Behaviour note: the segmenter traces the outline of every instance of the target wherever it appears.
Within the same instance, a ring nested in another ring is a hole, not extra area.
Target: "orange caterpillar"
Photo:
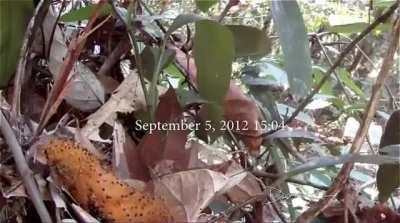
[[[59,181],[64,185],[81,206],[92,213],[96,213],[104,220],[108,222],[126,223],[127,222],[146,222],[159,223],[173,222],[174,220],[163,199],[155,196],[151,193],[142,191],[134,188],[117,179],[108,166],[102,165],[98,159],[86,149],[70,140],[64,139],[55,139],[44,145],[44,152],[51,166],[55,167]]]

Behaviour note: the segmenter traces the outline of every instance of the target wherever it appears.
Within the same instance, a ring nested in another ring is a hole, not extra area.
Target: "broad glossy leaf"
[[[1,57],[0,66],[0,88],[6,86],[14,73],[18,60],[26,26],[29,21],[29,17],[33,11],[32,1],[0,1],[0,59]]]
[[[216,1],[218,0],[196,0],[196,7],[202,11],[203,12],[207,12],[209,9],[211,7],[218,2]]]
[[[60,18],[60,21],[65,22],[73,22],[78,21],[85,20],[89,19],[90,16],[94,10],[96,6],[95,4],[90,4],[86,6],[75,10],[73,10],[64,15]],[[112,11],[111,5],[107,4],[101,10],[100,14],[102,15],[106,15],[111,13]]]
[[[266,33],[261,30],[254,27],[247,26],[241,25],[230,25],[226,26],[231,30],[234,38],[235,48],[236,57],[255,56],[263,56],[270,52],[270,42],[268,37]]]
[[[205,20],[196,22],[196,31],[194,39],[194,56],[197,69],[198,83],[199,92],[202,97],[214,105],[208,104],[208,108],[209,116],[212,112],[214,118],[211,119],[218,120],[215,115],[219,116],[218,114],[222,115],[222,108],[218,108],[222,102],[228,90],[231,77],[232,67],[232,63],[235,54],[234,47],[234,42],[232,34],[228,28],[214,21],[208,20]]]
[[[303,18],[298,5],[296,1],[270,1],[273,19],[277,27],[280,41],[284,56],[285,64],[285,68],[288,74],[290,86],[293,93],[301,97],[306,95],[309,90],[310,90],[312,81],[311,62],[307,36]]]

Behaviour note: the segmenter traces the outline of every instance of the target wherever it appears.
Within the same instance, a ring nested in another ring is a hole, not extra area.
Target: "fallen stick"
[[[6,142],[9,147],[12,154],[18,171],[22,179],[25,188],[39,216],[42,222],[48,223],[52,223],[52,220],[44,203],[41,195],[34,178],[33,174],[26,161],[21,147],[18,142],[14,133],[8,121],[5,117],[2,111],[0,111],[0,129]]]

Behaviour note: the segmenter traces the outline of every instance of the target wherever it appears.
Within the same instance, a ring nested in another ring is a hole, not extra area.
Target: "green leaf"
[[[233,35],[228,28],[214,21],[208,20],[204,20],[196,22],[196,32],[194,38],[194,57],[197,69],[197,79],[200,96],[210,102],[210,103],[206,105],[208,116],[212,122],[218,122],[222,117],[222,109],[221,105],[229,87],[232,69],[232,63],[235,55]]]
[[[86,6],[78,9],[73,10],[67,13],[60,18],[60,21],[65,22],[73,22],[78,21],[85,20],[89,19],[90,16],[94,10],[96,6],[95,4],[90,4]],[[100,12],[100,15],[106,15],[111,13],[112,11],[112,9],[110,5],[108,4],[104,6],[103,7]]]
[[[338,33],[357,33],[363,31],[369,24],[366,22],[353,22],[355,23],[350,23],[338,25],[329,26],[327,29],[329,30],[327,31]]]
[[[312,80],[311,65],[311,61],[306,30],[301,12],[296,1],[271,1],[272,17],[277,27],[280,41],[284,56],[285,68],[287,72],[291,89],[293,93],[301,97],[305,96],[311,87]]]
[[[400,186],[400,165],[386,164],[388,165],[383,165],[379,166],[376,177],[377,179],[377,185],[379,193],[379,200],[385,202],[383,201],[387,201],[391,194],[397,188]]]
[[[241,25],[229,25],[227,26],[231,31],[233,35],[235,47],[236,57],[255,56],[263,56],[270,52],[270,41],[267,37],[266,33],[261,30],[254,27],[247,26]]]
[[[30,17],[33,11],[33,6],[32,1],[24,0],[26,1],[11,1],[0,1],[0,59],[0,88],[4,87],[8,85],[9,81],[13,75],[17,64],[23,40],[26,27]]]
[[[203,12],[207,12],[210,7],[217,3],[217,0],[196,0],[196,7],[202,11]]]
[[[376,7],[385,8],[390,6],[396,2],[396,0],[373,0],[373,5],[374,9]]]
[[[393,191],[400,186],[400,165],[380,165],[376,177],[377,181],[377,185],[379,192],[379,200],[384,201],[388,200]],[[400,144],[394,144],[383,147],[379,149],[380,153],[394,157],[400,157]],[[384,135],[387,134],[385,129]],[[392,136],[396,137],[395,134]],[[390,130],[393,131],[393,129]]]
[[[208,20],[204,20],[196,23],[196,31],[194,39],[194,56],[197,69],[198,81],[200,95],[211,102],[221,103],[228,89],[232,70],[232,63],[235,55],[234,46],[234,42],[232,34],[228,28],[214,21]]]
[[[328,27],[328,29],[330,32],[343,33],[357,33],[363,31],[369,24],[365,22],[355,22],[357,23],[352,23],[340,25],[337,25]]]
[[[161,51],[159,47],[156,47],[146,46],[143,50],[141,54],[143,65],[144,73],[145,77],[149,80],[153,79],[152,78],[157,60],[160,56]],[[171,50],[166,50],[163,56],[161,64],[161,70],[162,70],[170,65],[174,58],[175,54],[175,52]]]
[[[349,73],[346,69],[342,68],[340,68],[336,71],[338,71],[338,75],[341,82],[353,92],[357,95],[361,97],[364,97],[364,93],[360,88],[360,87],[355,84],[351,78]]]
[[[175,64],[172,63],[168,65],[164,70],[164,72],[168,74],[170,76],[176,78],[181,78],[185,79],[184,74],[182,74],[180,70],[179,70]]]
[[[319,83],[325,74],[326,70],[323,68],[318,66],[314,66],[312,67],[313,77],[313,83],[315,84]],[[322,86],[320,90],[321,93],[323,94],[330,95],[334,95],[333,89],[332,86],[332,81],[330,77]]]

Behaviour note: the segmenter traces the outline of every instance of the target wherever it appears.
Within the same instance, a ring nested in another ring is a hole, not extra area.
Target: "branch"
[[[368,34],[380,24],[386,21],[393,13],[397,8],[399,3],[397,0],[386,12],[379,17],[371,24],[358,35],[340,54],[334,64],[328,70],[320,81],[311,92],[297,108],[292,114],[285,122],[284,126],[292,122],[297,116],[311,101],[314,95],[317,94],[322,87],[336,68],[341,65],[342,61],[346,56],[357,44],[360,41]],[[272,130],[262,134],[261,136],[266,136],[271,134],[281,129],[280,127],[276,129]]]
[[[358,153],[363,143],[369,127],[370,123],[372,120],[376,111],[378,105],[381,92],[385,81],[389,74],[390,69],[394,63],[394,56],[396,52],[399,45],[400,31],[400,20],[398,17],[393,27],[392,38],[388,49],[385,57],[382,64],[378,77],[374,85],[372,94],[369,102],[366,109],[367,111],[365,115],[361,125],[357,132],[356,136],[350,150],[352,154]],[[353,167],[353,163],[348,163],[343,166],[335,180],[333,184],[322,199],[306,211],[299,217],[297,222],[302,223],[308,223],[317,216],[324,210],[329,206],[332,201],[344,186]],[[395,5],[397,8],[398,1]]]
[[[14,160],[18,171],[21,177],[25,188],[39,216],[42,222],[51,223],[52,220],[47,210],[40,193],[34,178],[32,172],[28,166],[21,148],[12,129],[9,124],[4,115],[0,109],[0,129],[13,155]]]

